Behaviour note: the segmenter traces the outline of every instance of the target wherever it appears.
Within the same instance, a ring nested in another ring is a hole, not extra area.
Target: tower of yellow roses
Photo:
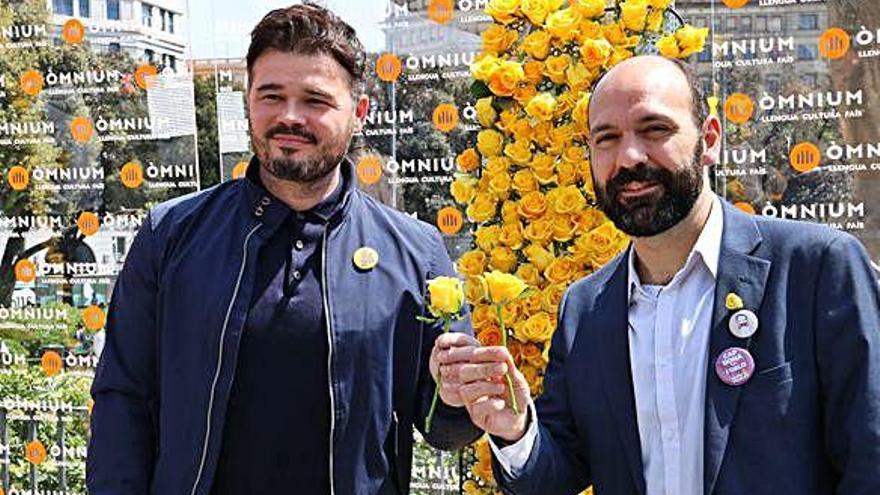
[[[450,189],[455,201],[464,206],[469,220],[474,224],[475,247],[458,258],[457,269],[465,279],[465,294],[473,307],[472,321],[478,339],[487,346],[502,343],[499,321],[488,300],[479,277],[492,270],[515,274],[534,289],[529,297],[505,305],[502,316],[510,333],[508,344],[517,365],[528,380],[533,395],[540,394],[560,298],[569,284],[607,263],[627,245],[628,239],[595,207],[586,136],[590,90],[597,79],[613,65],[640,52],[683,58],[702,51],[708,31],[683,25],[667,12],[673,0],[491,0],[485,10],[495,21],[482,34],[483,50],[471,67],[477,115],[481,127],[475,147],[464,150],[457,158],[458,174]],[[471,470],[477,479],[465,481],[466,493],[494,493],[488,446],[483,442],[476,446],[476,461]]]

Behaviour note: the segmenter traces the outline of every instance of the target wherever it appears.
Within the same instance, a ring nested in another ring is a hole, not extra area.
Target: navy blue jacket
[[[236,356],[254,286],[257,254],[289,210],[248,179],[242,179],[169,201],[153,209],[136,237],[114,290],[108,317],[107,340],[92,389],[94,401],[86,480],[91,495],[148,494],[208,494],[221,447],[224,418],[234,376]],[[435,228],[380,204],[353,186],[351,163],[342,164],[345,187],[342,207],[329,221],[323,237],[322,282],[328,341],[331,410],[330,469],[334,494],[409,493],[413,425],[422,430],[435,385],[428,371],[428,356],[441,327],[418,322],[416,316],[426,314],[423,298],[427,278],[454,273],[442,240]],[[427,441],[438,448],[453,449],[466,445],[480,434],[463,409],[440,407]],[[353,263],[353,253],[362,246],[378,251],[379,263],[370,270],[361,270]],[[253,464],[241,469],[263,469],[258,453],[253,453]],[[463,321],[458,330],[470,328]],[[284,390],[266,390],[271,395]]]
[[[812,224],[771,220],[746,215],[725,203],[723,232],[709,346],[704,432],[704,495],[880,495],[880,289],[863,246],[852,236]],[[524,468],[515,479],[505,475],[495,462],[495,472],[507,493],[543,495],[574,494],[593,484],[596,495],[646,495],[627,338],[627,260],[625,252],[593,275],[572,285],[563,298],[558,331],[554,334],[544,394],[536,403],[540,434]],[[714,371],[715,357],[729,347],[746,347],[755,359],[756,372],[746,384],[736,387],[723,384]],[[732,291],[759,316],[759,330],[746,340],[735,338],[728,329],[725,296]]]

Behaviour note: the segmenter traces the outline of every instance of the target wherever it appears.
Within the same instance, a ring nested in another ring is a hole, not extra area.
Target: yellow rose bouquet
[[[601,267],[624,249],[629,241],[596,207],[589,159],[588,130],[590,91],[598,79],[612,66],[636,54],[659,54],[669,57],[685,58],[704,49],[708,30],[688,26],[671,8],[672,0],[489,0],[485,11],[494,20],[482,33],[483,49],[471,66],[476,115],[481,128],[474,145],[458,155],[456,177],[451,187],[454,200],[461,205],[473,226],[474,247],[458,259],[457,269],[465,280],[465,297],[474,309],[472,321],[477,339],[485,345],[506,345],[535,396],[541,393],[550,342],[556,326],[558,305],[564,291],[574,281]],[[495,280],[506,280],[502,286],[524,289],[516,298],[485,287]],[[491,470],[473,470],[483,489],[492,492]],[[516,277],[521,285],[501,276]]]
[[[461,319],[461,310],[465,300],[462,282],[458,278],[441,276],[428,280],[427,285],[429,296],[427,308],[432,317],[417,316],[417,320],[429,323],[435,323],[441,320],[443,332],[447,333],[450,329],[452,321]],[[433,417],[437,405],[441,383],[441,379],[438,375],[438,382],[436,386],[429,412],[425,422],[426,432],[430,432]]]

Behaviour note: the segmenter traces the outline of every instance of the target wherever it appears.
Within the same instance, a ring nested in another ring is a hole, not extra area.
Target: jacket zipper
[[[219,344],[217,365],[212,383],[209,402],[207,410],[207,416],[206,429],[201,458],[196,478],[191,490],[190,494],[195,495],[198,486],[201,480],[206,460],[211,431],[211,421],[213,410],[216,388],[222,367],[223,359],[223,345],[228,324],[234,304],[238,294],[247,261],[247,248],[249,240],[263,224],[257,224],[247,235],[244,241],[243,250],[243,255],[239,273],[233,293],[229,303],[220,336]]]
[[[328,229],[325,225],[322,242],[322,287],[323,303],[327,330],[328,346],[328,360],[327,367],[331,417],[330,422],[329,449],[329,461],[330,495],[334,495],[335,491],[334,482],[334,442],[335,420],[335,402],[333,384],[332,366],[333,352],[333,337],[329,296],[329,291],[327,281],[327,233]]]

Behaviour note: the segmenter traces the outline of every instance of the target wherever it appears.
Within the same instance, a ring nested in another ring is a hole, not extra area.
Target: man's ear
[[[358,97],[355,103],[355,115],[356,119],[355,130],[357,132],[361,131],[366,117],[369,109],[369,100],[368,96],[363,94]]]
[[[722,133],[720,120],[715,115],[710,115],[704,122],[702,129],[702,135],[701,139],[703,147],[702,160],[702,165],[710,165],[717,164],[719,160],[721,148],[721,139]]]

